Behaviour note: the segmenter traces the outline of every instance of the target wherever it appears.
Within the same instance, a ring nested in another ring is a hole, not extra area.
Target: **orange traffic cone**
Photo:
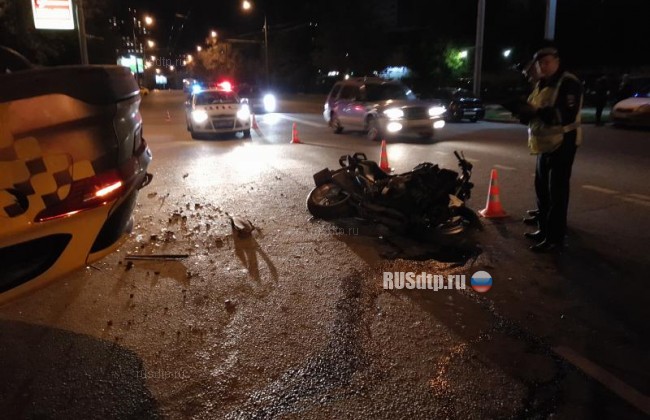
[[[386,146],[386,140],[382,140],[381,146],[380,165],[380,169],[389,174],[392,170],[389,166],[387,155]]]
[[[299,138],[298,129],[297,130],[297,125],[294,121],[292,128],[292,136],[290,144],[300,144],[301,142]]]
[[[480,215],[486,218],[497,218],[506,217],[507,215],[503,209],[500,200],[500,192],[498,184],[498,177],[496,169],[492,169],[491,174],[487,201],[486,208],[480,211],[479,210]]]
[[[255,130],[258,130],[259,128],[258,123],[257,125],[255,114],[252,114],[252,117],[251,128]]]
[[[167,111],[166,114],[165,122],[166,121],[168,122],[171,121],[171,117],[169,111]]]

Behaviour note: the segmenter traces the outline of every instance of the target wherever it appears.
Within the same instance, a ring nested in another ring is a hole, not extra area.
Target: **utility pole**
[[[474,65],[473,90],[475,96],[480,98],[481,88],[482,59],[483,53],[484,23],[485,17],[485,4],[486,0],[478,0],[477,22]]]
[[[546,18],[545,33],[545,39],[552,42],[555,38],[555,26],[556,20],[557,0],[547,0]]]
[[[85,27],[85,21],[83,9],[83,0],[75,0],[75,15],[78,32],[80,50],[81,64],[84,65],[88,65],[89,63],[88,53],[87,46],[87,39]]]

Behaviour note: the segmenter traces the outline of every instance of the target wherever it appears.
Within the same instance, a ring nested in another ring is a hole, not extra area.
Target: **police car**
[[[250,137],[251,121],[251,113],[249,105],[241,100],[231,89],[219,87],[198,91],[192,94],[186,103],[186,117],[187,129],[193,138],[197,138],[201,134],[213,134],[242,132],[245,138]]]
[[[66,273],[100,259],[115,250],[126,237],[133,225],[132,215],[139,190],[152,180],[147,170],[152,155],[142,136],[142,120],[139,110],[141,98],[137,84],[128,68],[116,66],[71,66],[22,70],[0,75],[0,304],[19,295],[42,286]]]

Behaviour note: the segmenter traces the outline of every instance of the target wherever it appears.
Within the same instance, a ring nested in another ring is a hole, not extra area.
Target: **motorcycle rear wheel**
[[[349,196],[343,192],[341,188],[332,183],[327,183],[313,189],[309,194],[307,198],[307,207],[309,211],[313,216],[326,220],[348,217],[354,215],[354,210],[349,202]]]

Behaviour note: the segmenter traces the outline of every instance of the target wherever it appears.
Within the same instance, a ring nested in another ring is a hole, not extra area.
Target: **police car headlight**
[[[241,108],[237,111],[237,118],[243,121],[249,120],[251,115],[249,106],[246,104],[242,104]]]
[[[440,116],[446,112],[446,108],[443,106],[436,106],[429,108],[428,114],[432,117]]]
[[[396,108],[390,108],[383,111],[384,115],[388,117],[390,119],[399,119],[404,117],[404,112],[402,109]]]
[[[266,94],[263,98],[263,100],[264,108],[266,112],[274,112],[276,109],[276,99],[274,95],[272,94]]]
[[[194,122],[199,124],[204,122],[208,119],[208,115],[206,111],[202,110],[193,110],[191,114]]]

